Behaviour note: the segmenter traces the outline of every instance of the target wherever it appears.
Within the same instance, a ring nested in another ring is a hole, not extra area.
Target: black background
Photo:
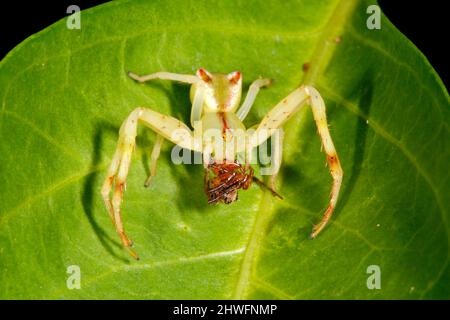
[[[419,5],[410,0],[378,0],[382,10],[395,26],[411,40],[425,55],[448,87],[449,80],[448,75],[448,62],[449,52],[447,44],[449,40],[449,34],[450,14],[445,9],[445,1],[433,0],[421,1]],[[17,1],[9,3],[5,1],[0,5],[1,16],[1,36],[2,44],[0,54],[1,59],[19,43],[29,36],[41,30],[67,15],[66,10],[70,4],[77,4],[82,10],[106,2],[95,0],[59,0],[57,1],[35,1],[28,3]]]

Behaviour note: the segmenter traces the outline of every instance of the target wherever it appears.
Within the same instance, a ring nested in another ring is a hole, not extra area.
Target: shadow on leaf
[[[118,242],[109,237],[102,227],[99,225],[94,216],[94,201],[95,197],[100,195],[99,190],[96,186],[98,171],[94,170],[101,163],[101,153],[103,142],[103,135],[105,131],[115,132],[116,135],[119,129],[105,122],[101,122],[96,125],[93,137],[93,145],[91,166],[92,172],[85,178],[82,189],[81,198],[84,212],[99,241],[109,254],[124,262],[128,262],[130,261],[120,256],[114,251],[113,247],[122,249],[122,245]],[[107,214],[106,209],[104,209],[106,214]]]
[[[354,150],[352,166],[347,182],[341,196],[341,198],[338,202],[337,210],[341,211],[345,207],[353,191],[357,181],[360,175],[365,155],[367,137],[368,125],[363,117],[356,117],[357,124],[356,127],[354,145],[355,145]],[[365,84],[362,88],[362,92],[358,91],[353,92],[347,95],[349,100],[355,101],[352,97],[360,97],[357,104],[361,113],[368,119],[372,105],[373,93],[373,82],[374,76],[372,71],[368,70],[359,81]]]

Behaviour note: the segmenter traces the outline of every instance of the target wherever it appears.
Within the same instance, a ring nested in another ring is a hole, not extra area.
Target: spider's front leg
[[[156,79],[167,80],[182,82],[192,84],[197,83],[199,79],[196,76],[187,74],[170,73],[170,72],[161,71],[155,73],[144,75],[138,75],[132,72],[127,73],[129,77],[141,83]]]
[[[132,243],[125,232],[121,216],[121,210],[120,206],[122,201],[131,160],[132,151],[134,151],[138,120],[140,121],[158,134],[162,138],[158,138],[157,144],[160,144],[159,139],[165,138],[184,148],[194,149],[194,140],[191,130],[182,122],[174,118],[161,114],[149,109],[141,108],[136,108],[128,117],[121,126],[119,133],[118,145],[111,163],[109,167],[107,176],[101,190],[102,195],[107,209],[123,244],[134,258],[138,259],[138,255],[130,248]],[[114,183],[114,189],[111,199],[110,195]]]
[[[251,145],[256,146],[262,143],[268,138],[290,118],[293,114],[301,109],[304,105],[308,104],[311,106],[314,118],[323,147],[326,153],[331,175],[333,179],[333,182],[329,204],[319,224],[315,225],[309,238],[315,238],[324,228],[330,219],[337,202],[338,197],[343,175],[343,171],[329,131],[326,116],[325,104],[322,98],[316,89],[310,86],[301,86],[276,105],[263,119],[255,132],[251,138]]]

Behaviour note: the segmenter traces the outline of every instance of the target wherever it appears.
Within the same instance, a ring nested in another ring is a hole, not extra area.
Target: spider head
[[[200,79],[202,84],[205,89],[204,103],[206,112],[232,112],[236,110],[239,105],[242,89],[242,79],[240,71],[235,71],[228,74],[211,73],[201,67],[197,72],[197,75]]]

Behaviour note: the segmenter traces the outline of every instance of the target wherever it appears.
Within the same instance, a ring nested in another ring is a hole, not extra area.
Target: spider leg
[[[185,74],[181,74],[165,72],[158,72],[141,76],[136,74],[132,72],[127,72],[128,76],[137,81],[141,83],[152,80],[156,79],[167,80],[177,81],[180,82],[193,84],[199,82],[199,78],[197,76],[193,75]]]
[[[271,163],[270,167],[265,167],[261,168],[260,173],[262,175],[270,175],[270,178],[268,186],[263,180],[253,177],[253,181],[261,187],[270,191],[272,195],[282,199],[284,198],[276,192],[276,179],[281,166],[282,158],[282,154],[283,140],[284,132],[281,130],[277,130],[272,133],[271,140]],[[251,157],[251,152],[247,152],[248,156],[246,158]],[[253,146],[247,150],[251,150],[255,147]],[[245,168],[249,168],[248,164]]]
[[[164,80],[168,80],[186,83],[194,85],[196,88],[191,110],[191,114],[190,121],[193,128],[196,121],[200,121],[203,108],[204,94],[204,89],[199,78],[194,75],[184,74],[180,74],[165,72],[158,72],[146,75],[140,76],[132,72],[128,72],[128,76],[133,79],[141,83],[157,79]]]
[[[134,258],[138,259],[137,253],[130,249],[132,243],[125,232],[122,220],[120,206],[122,201],[125,188],[126,179],[131,161],[131,154],[134,149],[137,132],[137,128],[138,120],[153,130],[161,137],[156,139],[166,139],[185,148],[196,150],[193,135],[187,126],[177,119],[161,114],[149,109],[137,108],[129,115],[120,128],[117,148],[101,191],[105,204],[118,233],[123,244]],[[109,197],[114,183],[114,190],[111,198]]]
[[[269,183],[271,189],[276,191],[276,179],[278,175],[281,165],[282,160],[283,138],[284,134],[282,130],[277,130],[272,134],[271,139],[272,150],[271,155],[271,166],[268,168],[261,168],[261,174],[263,175],[270,174],[270,178]]]
[[[336,205],[343,176],[343,172],[328,127],[326,116],[325,103],[317,90],[310,86],[301,86],[288,95],[288,96],[277,104],[262,120],[257,129],[250,138],[250,142],[252,146],[257,146],[262,143],[268,138],[290,118],[293,114],[301,109],[304,105],[308,104],[311,106],[314,118],[323,147],[326,153],[331,175],[333,179],[330,201],[321,221],[313,229],[310,238],[315,238],[323,229],[331,217],[334,209]]]
[[[120,149],[117,149],[114,154],[113,158],[107,172],[107,177],[105,180],[101,190],[102,196],[103,199],[108,212],[112,221],[113,225],[115,225],[114,211],[113,210],[111,200],[109,196],[114,181],[114,177],[118,169],[118,168],[120,161],[121,154],[119,150]]]
[[[190,118],[191,125],[194,129],[196,126],[196,122],[200,121],[201,119],[203,109],[204,97],[204,89],[201,84],[194,84],[195,88],[196,88],[194,97],[192,103],[191,113]]]
[[[245,99],[239,110],[235,113],[242,122],[248,114],[255,100],[257,95],[259,92],[261,87],[269,86],[271,84],[271,80],[269,79],[256,79],[250,86]]]
[[[150,168],[150,174],[146,180],[144,184],[145,187],[149,187],[151,182],[151,179],[156,175],[156,171],[157,161],[160,155],[161,146],[162,146],[164,139],[161,135],[157,134],[156,139],[151,155]]]
[[[254,177],[252,178],[255,183],[262,188],[263,188],[271,192],[272,196],[277,197],[282,200],[283,200],[283,197],[274,190],[274,189],[267,185],[266,184],[265,182],[256,177]]]
[[[320,137],[326,154],[330,172],[333,179],[333,181],[329,205],[324,214],[322,219],[319,224],[315,225],[309,238],[314,238],[321,232],[328,222],[332,215],[334,209],[336,205],[343,177],[343,171],[341,167],[339,159],[330,134],[326,117],[326,110],[324,101],[317,90],[312,87],[307,87],[306,89],[309,93],[311,97],[310,100],[313,114]]]
[[[255,132],[258,126],[257,124],[248,128],[245,138],[244,144],[240,146],[238,146],[238,151],[244,159],[245,161],[245,168],[247,171],[250,167],[251,169],[250,164],[253,164],[254,157],[253,156],[253,152],[255,151],[256,145],[252,144],[253,131],[254,132]]]

